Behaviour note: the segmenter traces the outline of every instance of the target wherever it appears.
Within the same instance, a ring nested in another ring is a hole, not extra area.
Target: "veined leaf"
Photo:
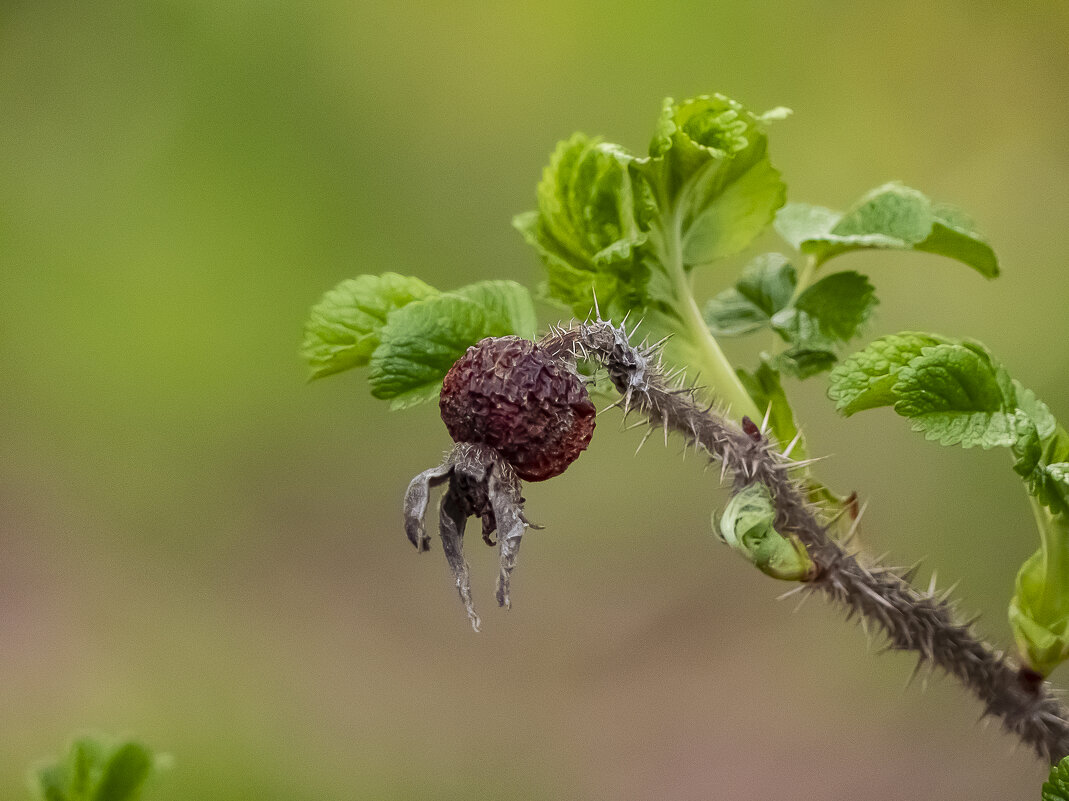
[[[579,318],[585,318],[592,308],[595,295],[602,308],[611,312],[642,306],[648,270],[637,250],[646,240],[647,234],[639,221],[640,213],[647,213],[650,202],[644,182],[633,183],[629,167],[634,158],[619,147],[578,133],[559,144],[544,172],[537,191],[538,210],[514,217],[513,224],[539,253],[547,269],[547,287],[550,295],[566,304]]]
[[[364,275],[343,281],[325,294],[311,310],[306,326],[301,352],[312,368],[312,378],[318,378],[351,368],[366,365],[379,342],[379,334],[390,312],[411,302],[438,294],[436,290],[417,278],[402,276],[395,273],[385,273],[381,275]]]
[[[717,94],[697,97],[677,104],[670,98],[664,102],[658,128],[650,148],[650,158],[635,165],[654,187],[654,196],[663,199],[662,216],[671,210],[678,222],[683,264],[688,268],[740,252],[771,222],[775,212],[785,201],[785,186],[768,159],[766,122],[786,116],[781,112],[758,116],[727,96]]]
[[[484,338],[511,335],[530,335],[534,327],[534,313],[528,292],[524,287],[509,281],[493,281],[472,285],[453,292],[440,294],[406,306],[393,312],[381,333],[381,342],[371,358],[369,378],[374,397],[392,400],[391,408],[405,408],[436,397],[442,380],[455,361],[472,345]]]
[[[841,214],[822,207],[803,204],[788,204],[778,213],[775,225],[782,236],[801,252],[813,256],[819,265],[840,254],[868,249],[916,250],[953,258],[972,267],[987,278],[995,278],[999,272],[997,256],[962,211],[946,204],[934,204],[922,193],[894,181],[877,188],[860,199],[850,211]]]
[[[899,371],[921,354],[924,348],[946,343],[951,344],[957,341],[931,334],[916,332],[903,332],[876,339],[862,350],[854,353],[833,369],[829,377],[830,382],[828,395],[835,402],[837,410],[847,416],[863,410],[893,405],[897,399],[892,389],[897,380]]]
[[[796,354],[817,352],[830,354],[830,358],[821,357],[826,369],[836,362],[835,348],[856,336],[871,314],[877,303],[872,286],[864,275],[854,272],[842,272],[826,276],[802,292],[792,305],[782,309],[772,316],[771,325],[787,342],[791,343]]]
[[[1069,801],[1069,757],[1065,757],[1056,765],[1052,767],[1048,778],[1042,787],[1041,801]]]
[[[1016,401],[1010,381],[1004,370],[982,351],[962,345],[942,344],[927,348],[900,370],[892,391],[896,398],[894,409],[899,414],[912,420],[915,430],[923,431],[926,437],[946,445],[959,444],[966,448],[978,445],[984,448],[1012,446],[1017,440],[1015,421]]]
[[[796,272],[784,256],[777,253],[769,253],[759,256],[747,265],[735,286],[719,294],[707,303],[703,315],[706,322],[714,334],[732,336],[748,333],[769,325],[773,315],[789,304],[797,281]]]

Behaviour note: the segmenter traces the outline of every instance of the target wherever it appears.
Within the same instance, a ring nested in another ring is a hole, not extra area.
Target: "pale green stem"
[[[700,372],[702,380],[718,398],[730,408],[732,417],[739,420],[744,414],[759,424],[763,418],[764,412],[759,410],[739,379],[734,369],[710,331],[701,314],[694,297],[691,280],[684,267],[682,253],[681,219],[677,212],[670,216],[672,226],[664,241],[664,264],[668,268],[678,303],[677,310],[685,326],[685,334],[701,358],[701,362],[693,366]]]
[[[1069,580],[1069,544],[1065,540],[1069,535],[1069,522],[1063,514],[1055,515],[1041,505],[1036,498],[1030,496],[1030,501],[1040,535],[1044,578],[1042,599],[1037,610],[1038,616],[1045,620],[1055,619],[1067,613],[1067,598],[1066,588]]]
[[[812,282],[817,269],[819,267],[816,256],[810,255],[806,259],[801,272],[798,276],[796,285],[789,302],[793,304],[803,292]]]

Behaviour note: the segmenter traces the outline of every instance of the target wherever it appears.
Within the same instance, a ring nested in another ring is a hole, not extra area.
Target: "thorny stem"
[[[803,489],[789,474],[800,465],[784,458],[750,421],[745,431],[710,408],[699,406],[692,392],[668,385],[656,354],[647,348],[631,346],[624,330],[600,321],[553,330],[541,343],[548,349],[594,359],[603,365],[621,396],[625,414],[632,409],[645,416],[653,426],[675,431],[731,473],[735,492],[756,481],[766,486],[774,499],[777,512],[776,529],[797,535],[818,567],[816,577],[804,585],[808,592],[819,591],[845,610],[848,620],[856,617],[873,624],[887,636],[889,650],[914,651],[918,656],[918,669],[926,665],[943,669],[974,693],[984,706],[984,715],[1000,718],[1004,727],[1053,764],[1069,753],[1069,709],[1053,695],[1051,687],[989,646],[974,633],[972,623],[957,621],[945,595],[915,590],[909,583],[912,572],[872,565],[829,537],[829,528],[807,501]]]

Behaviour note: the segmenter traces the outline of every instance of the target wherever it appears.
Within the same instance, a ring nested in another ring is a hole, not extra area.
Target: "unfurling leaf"
[[[851,210],[843,214],[821,207],[795,203],[787,205],[778,213],[775,225],[781,236],[801,252],[813,257],[818,265],[839,254],[868,249],[915,250],[952,258],[968,265],[987,278],[995,278],[999,273],[998,261],[993,251],[964,213],[952,206],[934,203],[921,193],[894,181],[874,189],[858,201]]]
[[[1016,593],[1009,606],[1009,619],[1020,655],[1032,669],[1045,676],[1069,656],[1069,517],[1064,513],[1052,514],[1048,508],[1036,507],[1036,517],[1044,531],[1041,548],[1022,565],[1016,578]]]
[[[582,320],[590,314],[595,297],[606,314],[620,314],[643,304],[648,271],[638,250],[648,237],[639,219],[649,213],[650,200],[644,181],[633,182],[629,167],[634,158],[617,146],[578,133],[559,144],[537,188],[538,210],[514,217],[513,224],[541,256],[547,270],[547,294],[564,303]]]
[[[765,485],[755,483],[747,486],[733,496],[722,513],[719,524],[719,530],[725,541],[734,549],[742,554],[766,575],[782,580],[803,581],[812,577],[815,567],[804,546],[794,535],[783,536],[773,526],[777,512]]]
[[[379,275],[364,275],[343,281],[326,293],[312,309],[306,325],[301,353],[312,369],[312,378],[319,378],[354,367],[367,365],[379,341],[380,330],[386,323],[389,313],[410,303],[437,294],[436,290],[417,278],[390,273]]]
[[[735,254],[747,247],[771,222],[776,211],[785,203],[785,186],[768,159],[766,122],[786,116],[778,112],[757,116],[727,96],[716,94],[697,97],[676,104],[671,98],[665,99],[657,130],[650,147],[650,158],[635,165],[650,182],[654,196],[662,200],[661,216],[671,214],[677,224],[665,234],[680,237],[682,266],[689,268]]]

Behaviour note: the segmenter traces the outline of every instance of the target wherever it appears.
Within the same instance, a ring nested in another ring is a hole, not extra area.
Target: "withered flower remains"
[[[468,516],[481,517],[484,541],[494,545],[491,535],[497,531],[502,565],[497,585],[498,605],[509,607],[509,578],[515,566],[520,541],[529,523],[524,514],[520,480],[539,481],[561,474],[587,446],[594,430],[596,409],[572,360],[519,337],[486,338],[470,348],[454,365],[444,379],[440,400],[441,417],[456,444],[442,464],[417,475],[410,484],[404,498],[405,530],[411,542],[421,552],[430,546],[424,522],[431,487],[449,482],[440,502],[440,533],[449,566],[474,629],[480,622],[472,603],[469,573],[463,554],[463,536]]]

